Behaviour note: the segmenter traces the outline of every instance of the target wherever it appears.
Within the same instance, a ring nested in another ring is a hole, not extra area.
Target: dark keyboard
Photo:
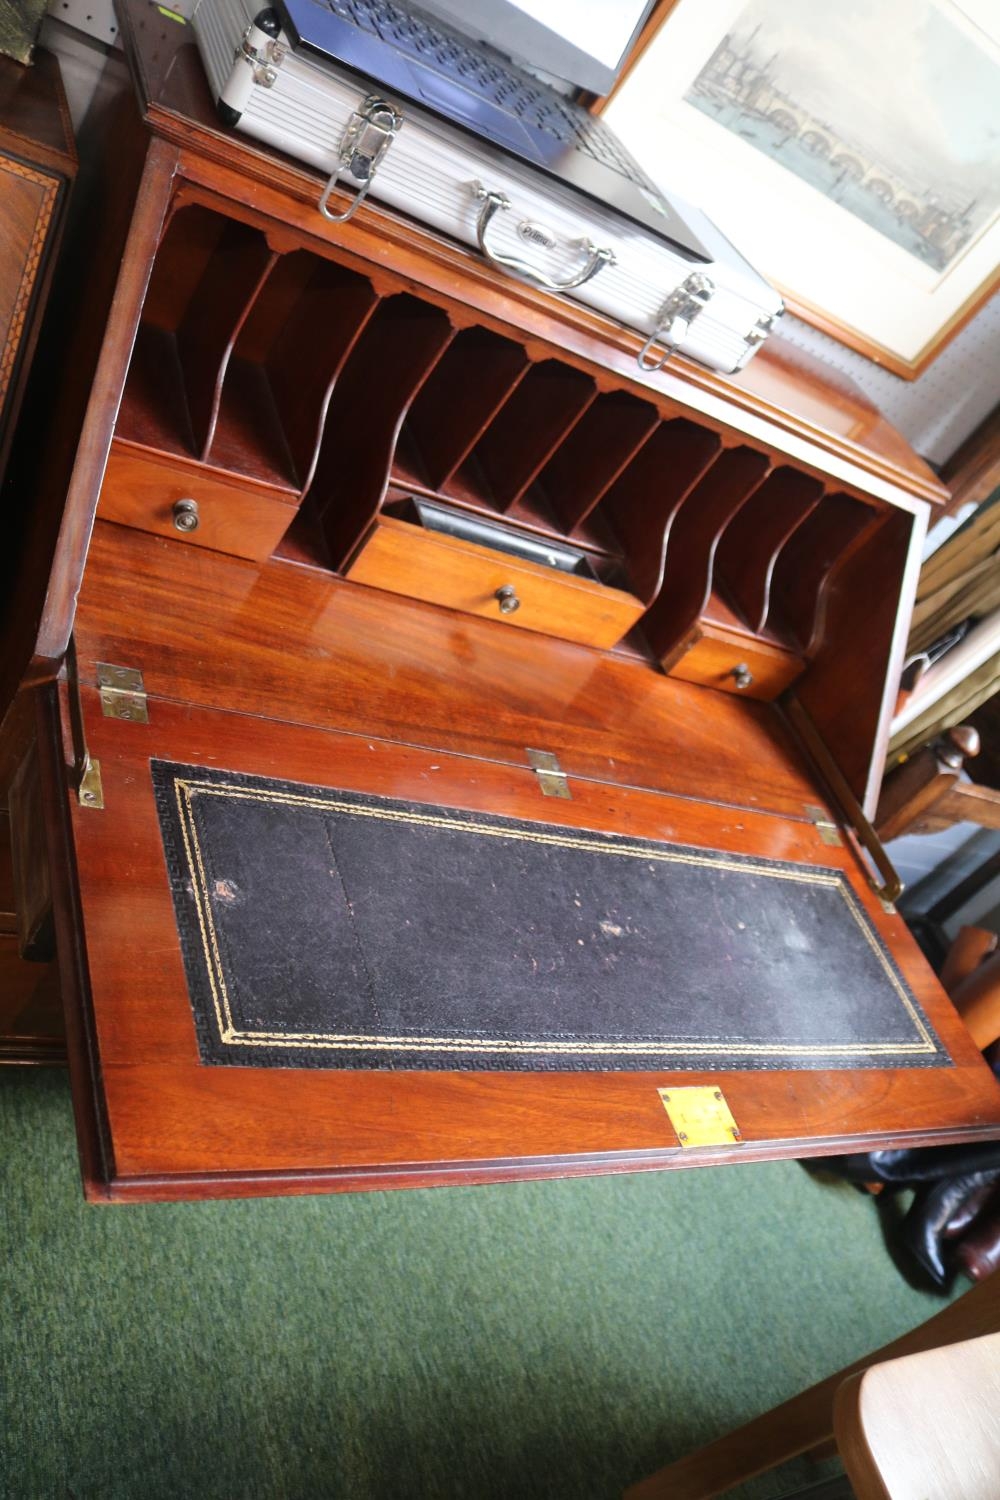
[[[527,128],[551,135],[560,142],[583,151],[599,163],[640,186],[651,190],[651,183],[598,118],[515,67],[485,43],[470,44],[456,32],[423,15],[403,9],[386,0],[322,0],[334,14],[466,88],[481,95],[519,119]]]

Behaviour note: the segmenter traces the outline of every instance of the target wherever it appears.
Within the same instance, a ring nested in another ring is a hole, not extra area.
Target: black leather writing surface
[[[946,1065],[950,1060],[840,871],[548,826],[155,761],[152,771],[195,1025],[204,1063],[257,1066],[424,1069],[635,1070],[900,1067]]]

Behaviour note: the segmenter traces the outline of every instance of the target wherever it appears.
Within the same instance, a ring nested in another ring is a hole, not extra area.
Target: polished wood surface
[[[338,734],[151,698],[148,725],[103,717],[94,688],[83,689],[89,750],[101,763],[105,805],[100,813],[71,804],[73,846],[79,879],[102,1104],[107,1116],[108,1181],[90,1180],[91,1195],[164,1197],[395,1186],[648,1168],[817,1152],[862,1142],[973,1138],[1000,1130],[1000,1091],[897,916],[886,915],[847,848],[829,849],[811,824],[589,781],[572,781],[573,800],[545,799],[530,768],[389,742],[369,733]],[[526,818],[843,868],[953,1057],[954,1068],[800,1072],[577,1075],[411,1073],[205,1067],[199,1061],[149,773],[151,756]],[[672,1082],[721,1084],[743,1135],[740,1146],[683,1152],[672,1133],[656,1089]]]
[[[504,277],[471,253],[368,204],[346,225],[331,225],[316,212],[316,175],[218,125],[190,33],[166,13],[125,0],[121,24],[150,143],[86,418],[67,483],[50,476],[43,488],[68,497],[35,647],[35,679],[52,675],[66,647],[100,484],[112,437],[205,465],[210,474],[248,477],[307,500],[322,524],[317,559],[343,569],[398,483],[404,491],[438,494],[455,506],[498,515],[526,535],[567,536],[589,554],[599,575],[644,600],[661,655],[685,639],[712,593],[728,593],[756,630],[810,658],[801,688],[855,791],[872,812],[894,693],[890,683],[904,646],[891,622],[908,611],[925,505],[944,498],[938,481],[864,398],[832,372],[774,341],[731,380],[678,360],[656,375],[637,369],[638,337],[596,315]],[[812,578],[817,593],[785,616],[783,593],[798,573],[790,561],[815,510],[827,512],[851,498],[878,521],[887,507],[894,522],[874,529],[849,567],[850,533],[834,528],[842,553]],[[733,461],[766,466],[762,481],[719,496],[706,537],[694,525],[705,491]],[[321,316],[333,342],[308,341],[299,401],[290,399],[297,367],[283,329],[314,327]],[[392,372],[390,404],[374,410],[364,372],[370,366]],[[163,517],[121,503],[106,514],[163,531]],[[486,345],[491,349],[481,402],[463,398]],[[259,556],[273,513],[251,526],[243,549]],[[753,510],[767,534],[757,549],[740,544]],[[218,544],[237,546],[227,517]],[[464,431],[446,434],[452,412]]]
[[[73,130],[57,58],[44,48],[38,48],[31,67],[25,67],[6,57],[0,58],[0,137],[11,149],[39,164],[43,164],[66,176],[72,176],[76,165],[76,150]]]
[[[188,31],[165,12],[127,0],[122,24],[145,119],[121,124],[123,169],[103,240],[119,278],[98,279],[74,400],[60,404],[57,452],[39,487],[49,494],[74,441],[55,564],[35,647],[39,743],[81,1159],[90,1196],[156,1198],[379,1187],[689,1165],[910,1141],[958,1140],[1000,1133],[1000,1091],[897,916],[878,902],[850,841],[829,849],[812,820],[826,800],[775,708],[741,694],[665,676],[656,664],[698,631],[754,649],[763,674],[802,669],[798,689],[860,795],[872,795],[889,714],[928,500],[941,498],[936,480],[858,394],[779,347],[731,381],[679,361],[657,376],[636,369],[637,338],[603,319],[502,277],[474,256],[376,208],[339,227],[318,216],[315,176],[217,126]],[[681,1075],[721,1083],[742,1131],[740,1146],[690,1152],[675,1139],[656,1091],[669,1074],[357,1073],[339,1070],[214,1068],[199,1062],[149,774],[151,756],[843,869],[954,1058],[953,1068]],[[578,547],[598,583],[415,528],[419,498],[534,540]],[[67,686],[51,688],[73,626],[89,752],[101,763],[104,809],[80,806]],[[98,661],[140,669],[149,698],[149,724],[104,716],[95,686]],[[527,750],[556,753],[573,798],[543,799]],[[171,506],[190,495],[202,509],[197,533],[175,533]],[[492,594],[515,576],[523,608],[504,619]]]
[[[80,603],[76,637],[84,680],[92,681],[96,661],[141,666],[149,692],[191,704],[439,748],[523,767],[525,747],[553,750],[570,777],[630,786],[805,820],[805,803],[824,801],[776,715],[766,707],[674,681],[651,670],[647,661],[596,651],[411,601],[333,578],[324,571],[273,561],[261,567],[98,521]]]
[[[98,515],[108,520],[174,538],[182,538],[186,544],[262,561],[273,555],[294,518],[295,509],[286,495],[243,481],[237,485],[229,475],[211,472],[174,456],[168,464],[117,438],[111,448],[99,502]],[[178,532],[173,511],[177,501],[193,499],[198,506],[198,529],[188,533]]]
[[[776,698],[798,677],[805,663],[792,652],[758,639],[751,639],[712,620],[705,620],[694,629],[690,640],[667,667],[670,676],[750,698],[770,701]]]
[[[509,626],[600,647],[613,647],[625,636],[643,613],[642,603],[629,594],[574,575],[523,564],[516,558],[449,536],[433,534],[403,520],[383,516],[345,571],[353,581],[494,620]],[[510,588],[519,604],[514,611],[502,613],[499,591]]]
[[[0,477],[4,469],[32,355],[35,348],[55,258],[63,228],[66,194],[76,172],[76,155],[59,65],[54,55],[40,48],[32,68],[26,68],[7,57],[0,57],[0,241],[4,250],[0,258]]]
[[[796,1456],[816,1450],[834,1435],[834,1403],[843,1382],[880,1362],[958,1344],[968,1339],[1000,1335],[1000,1276],[995,1276],[973,1288],[920,1326],[732,1432],[669,1465],[626,1490],[624,1500],[708,1500]],[[919,1426],[924,1412],[915,1415],[914,1424]]]

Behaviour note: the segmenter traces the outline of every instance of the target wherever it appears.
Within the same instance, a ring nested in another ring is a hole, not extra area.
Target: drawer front
[[[536,632],[602,648],[612,647],[630,630],[642,613],[642,603],[630,594],[581,578],[550,570],[453,537],[429,533],[408,522],[382,516],[345,572],[351,580]],[[501,599],[500,590],[514,590]]]
[[[296,506],[276,492],[262,492],[259,486],[223,480],[211,472],[181,460],[158,460],[116,439],[112,445],[99,503],[99,514],[105,519],[224,553],[256,561],[268,560],[296,515]],[[175,510],[179,502],[194,502],[197,509]],[[185,514],[198,522],[192,529],[184,529]]]
[[[693,641],[673,663],[665,663],[670,676],[742,696],[767,701],[775,699],[799,676],[805,665],[801,658],[791,652],[740,636],[712,632],[710,627]]]

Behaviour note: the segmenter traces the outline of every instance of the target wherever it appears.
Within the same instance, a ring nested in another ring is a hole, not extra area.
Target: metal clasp
[[[660,310],[655,327],[637,356],[637,362],[642,370],[652,372],[662,369],[673,351],[679,347],[686,337],[693,321],[713,297],[717,289],[715,283],[704,273],[696,272],[691,274],[670,294]],[[656,343],[664,345],[664,351],[658,359],[650,361],[649,354]]]
[[[773,330],[776,320],[784,312],[783,304],[775,314],[763,314],[759,317],[746,335],[744,341],[744,351],[730,373],[734,373],[745,366],[754,352],[767,338]]]
[[[250,66],[254,84],[269,88],[273,86],[277,78],[276,67],[282,63],[286,54],[286,49],[283,43],[267,38],[260,46],[254,45],[251,39],[252,33],[256,31],[261,34],[252,22],[246,28],[234,53],[234,61],[244,60]]]
[[[378,96],[370,94],[350,117],[342,139],[337,164],[319,201],[320,212],[330,221],[340,223],[348,221],[366,196],[379,164],[402,125],[403,117],[394,107]],[[339,214],[331,212],[327,205],[338,178],[343,171],[348,172],[360,186],[346,211]]]

